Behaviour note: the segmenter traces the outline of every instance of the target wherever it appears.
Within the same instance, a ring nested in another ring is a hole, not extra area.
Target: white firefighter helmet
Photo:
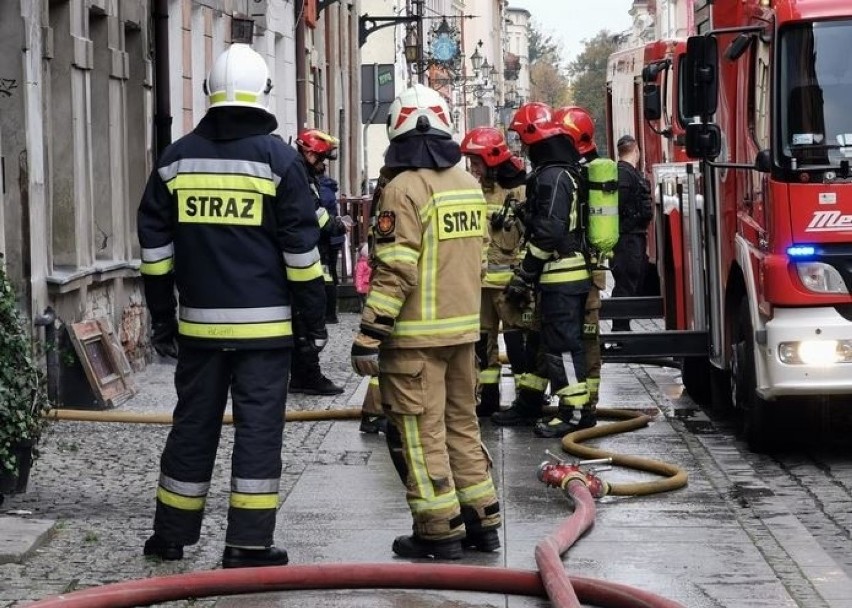
[[[402,92],[394,101],[389,109],[387,130],[389,139],[393,140],[408,135],[438,135],[448,138],[452,138],[452,129],[451,116],[448,106],[442,95],[432,88],[419,84],[415,84]]]
[[[217,57],[204,84],[204,90],[209,100],[209,107],[238,106],[257,108],[267,110],[269,94],[272,87],[268,67],[263,57],[248,45],[243,43],[234,43]]]

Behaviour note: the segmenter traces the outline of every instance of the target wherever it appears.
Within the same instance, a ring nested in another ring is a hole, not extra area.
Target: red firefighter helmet
[[[503,135],[498,129],[491,127],[477,127],[466,133],[461,143],[461,151],[464,155],[480,157],[487,167],[494,168],[512,157],[511,153]]]
[[[528,146],[564,133],[562,129],[552,121],[553,112],[551,107],[544,103],[538,102],[531,102],[523,105],[517,110],[512,119],[509,129],[517,132],[522,143]]]
[[[584,108],[576,106],[569,106],[557,109],[553,113],[553,121],[562,129],[564,134],[570,137],[575,144],[578,152],[583,155],[596,150],[596,145],[594,140],[595,128],[594,120],[590,113]]]
[[[307,129],[299,133],[296,140],[296,144],[303,152],[306,151],[312,152],[325,159],[335,160],[337,156],[338,139],[318,129]]]

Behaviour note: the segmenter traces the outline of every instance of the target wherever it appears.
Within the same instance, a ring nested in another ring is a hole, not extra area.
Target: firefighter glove
[[[297,350],[302,353],[318,353],[322,351],[327,342],[328,336],[326,328],[323,327],[319,329],[310,330],[303,334],[297,335],[296,340]]]
[[[353,343],[351,350],[351,363],[354,371],[361,376],[377,376],[379,372],[379,347],[382,341],[376,337],[366,335],[362,332],[357,335]]]
[[[154,349],[157,354],[163,357],[177,358],[178,354],[178,345],[177,340],[178,330],[178,326],[174,316],[152,322],[152,331],[151,342]]]
[[[505,288],[504,291],[506,301],[522,309],[529,304],[532,299],[533,285],[520,274],[515,274]]]

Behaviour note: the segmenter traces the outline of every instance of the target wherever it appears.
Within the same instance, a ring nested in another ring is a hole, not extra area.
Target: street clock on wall
[[[458,55],[459,46],[457,41],[448,34],[442,34],[432,39],[431,45],[431,54],[434,62],[445,64],[449,64],[454,62]]]

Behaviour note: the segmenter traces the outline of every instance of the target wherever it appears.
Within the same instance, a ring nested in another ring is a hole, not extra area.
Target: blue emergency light
[[[786,251],[788,255],[791,259],[800,259],[813,257],[816,252],[816,247],[809,245],[789,246]]]

